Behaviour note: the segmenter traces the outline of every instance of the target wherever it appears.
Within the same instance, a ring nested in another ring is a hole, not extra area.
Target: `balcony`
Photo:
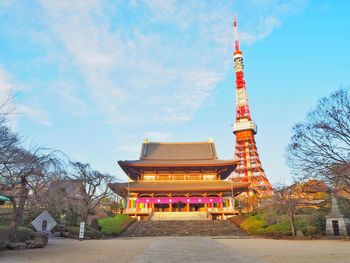
[[[256,124],[252,121],[246,121],[242,122],[238,122],[233,124],[233,129],[234,133],[240,131],[249,130],[253,130],[254,134],[258,133],[257,132],[257,128]]]

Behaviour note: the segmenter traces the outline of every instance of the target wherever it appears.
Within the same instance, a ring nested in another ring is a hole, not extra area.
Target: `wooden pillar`
[[[172,212],[172,202],[169,201],[169,212]],[[169,194],[169,199],[171,199],[172,198],[172,194]]]
[[[151,208],[152,212],[154,212],[154,208],[155,206],[153,202],[151,204]],[[151,198],[154,198],[154,193],[152,193],[151,196]]]
[[[208,211],[207,203],[205,201],[204,204],[205,211]],[[207,193],[205,193],[204,192],[203,197],[206,197],[207,195]]]
[[[135,209],[137,213],[139,211],[139,207],[137,203],[138,196],[138,192],[136,195],[135,203],[135,207],[137,209]]]
[[[186,211],[189,212],[190,210],[190,204],[189,201],[188,203],[186,199]],[[186,196],[188,199],[190,195],[188,192],[185,196]]]

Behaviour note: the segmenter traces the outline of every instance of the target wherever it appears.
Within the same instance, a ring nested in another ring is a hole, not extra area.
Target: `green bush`
[[[103,218],[99,219],[99,225],[101,226],[101,230],[102,234],[109,236],[115,236],[122,232],[125,228],[129,226],[129,225],[133,220],[132,218],[127,215],[120,214],[113,217],[111,217]]]
[[[94,218],[91,223],[91,227],[94,229],[99,230],[97,231],[101,231],[102,228],[99,223],[99,219],[98,218]]]
[[[17,230],[14,235],[14,241],[19,242],[23,242],[27,240],[33,239],[35,237],[35,233],[32,229],[27,227],[19,226],[17,229]],[[6,238],[8,233],[8,230],[9,226],[7,225],[0,225],[0,237]]]
[[[259,215],[254,215],[256,216],[252,216],[245,220],[240,226],[243,230],[250,234],[261,234],[264,232],[263,227],[264,229],[267,225],[267,222]]]
[[[270,236],[274,236],[278,237],[283,236],[290,236],[291,234],[291,227],[289,222],[283,221],[285,222],[283,222],[268,226],[262,230],[264,231],[261,233]]]
[[[86,238],[97,239],[101,237],[102,236],[101,232],[91,227],[87,227],[85,230],[85,236]]]
[[[308,225],[305,230],[304,234],[307,236],[315,236],[319,234],[320,234],[320,230],[314,225]]]
[[[315,226],[317,230],[318,234],[320,234],[325,233],[326,229],[326,221],[325,214],[320,214],[322,213],[314,215],[313,220],[313,226]]]
[[[248,216],[244,222],[240,224],[240,227],[249,234],[256,235],[263,235],[276,237],[287,236],[291,236],[291,229],[290,222],[288,217],[284,215],[278,216],[276,224],[271,224],[269,225],[265,219],[267,216],[263,214],[257,214],[252,216]],[[322,228],[325,221],[324,217],[322,213],[317,213],[314,215],[300,215],[296,216],[295,221],[295,226],[296,230],[302,231],[305,235],[310,236],[314,236],[318,235],[322,233]]]
[[[97,239],[101,237],[101,232],[88,226],[86,228],[85,226],[84,237],[86,239]],[[79,238],[80,227],[76,226],[68,226],[70,227],[66,227],[66,229],[64,230],[65,234],[66,232],[65,237],[74,238],[76,239]]]
[[[307,219],[306,219],[302,217],[297,217],[295,220],[295,226],[296,230],[299,230],[303,232],[304,233],[305,233],[307,228],[311,223],[312,225],[312,221],[310,217]]]

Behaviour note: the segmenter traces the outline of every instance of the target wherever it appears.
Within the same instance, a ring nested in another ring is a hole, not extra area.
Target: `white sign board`
[[[79,239],[84,239],[84,234],[85,226],[85,222],[80,222],[80,228],[79,235]]]
[[[53,217],[49,214],[47,210],[45,210],[31,223],[36,230],[40,232],[48,232],[52,230],[57,224]]]

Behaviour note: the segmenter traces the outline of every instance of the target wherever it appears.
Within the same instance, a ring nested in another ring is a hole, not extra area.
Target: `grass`
[[[101,233],[107,236],[113,236],[117,235],[123,231],[132,221],[132,218],[127,215],[120,214],[113,217],[111,217],[103,218],[99,219],[99,223],[102,228],[101,229]]]

